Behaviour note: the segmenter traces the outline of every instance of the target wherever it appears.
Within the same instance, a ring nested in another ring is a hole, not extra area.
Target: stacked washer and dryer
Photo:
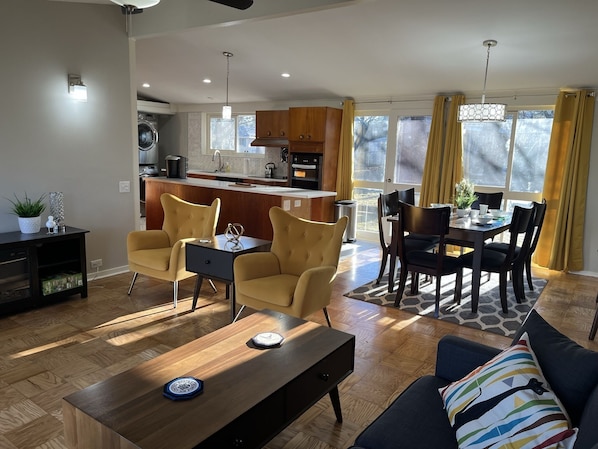
[[[152,176],[158,176],[159,172],[158,169],[159,157],[158,142],[159,138],[158,131],[158,119],[155,115],[143,113],[138,113],[138,137],[139,159],[140,198],[140,204],[141,216],[145,217],[145,178]]]

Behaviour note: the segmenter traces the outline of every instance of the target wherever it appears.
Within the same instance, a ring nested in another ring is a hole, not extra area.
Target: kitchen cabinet
[[[342,110],[328,107],[297,107],[289,109],[289,142],[296,142],[322,143],[338,141],[340,134],[340,129],[342,114]]]
[[[267,144],[270,140],[273,146],[284,145],[282,146],[288,145],[289,121],[289,110],[270,110],[268,111],[256,111],[256,138],[259,140],[263,140]]]
[[[321,190],[336,191],[336,184],[338,160],[338,153],[340,141],[342,110],[328,107],[299,107],[289,109],[290,130],[289,139],[289,153],[304,153],[316,153],[322,155],[321,175],[322,183]]]
[[[87,297],[87,283],[85,235],[89,231],[66,226],[66,231],[48,235],[44,227],[39,233],[25,234],[18,232],[0,233],[0,263],[3,267],[0,271],[0,314],[11,313],[42,306],[75,294],[80,294],[82,298]]]

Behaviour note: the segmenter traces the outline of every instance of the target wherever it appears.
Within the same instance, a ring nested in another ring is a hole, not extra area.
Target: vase
[[[471,210],[472,209],[468,208],[463,209],[457,208],[457,215],[459,218],[463,218],[468,216]]]
[[[63,192],[50,192],[49,195],[50,213],[54,218],[54,219],[60,226],[64,226],[65,217],[64,204],[64,196]]]
[[[41,216],[36,217],[18,217],[19,226],[21,233],[27,234],[38,233],[41,227]]]

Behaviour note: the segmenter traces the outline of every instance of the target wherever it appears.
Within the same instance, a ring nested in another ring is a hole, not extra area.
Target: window
[[[247,154],[247,153],[258,154],[265,154],[265,147],[254,147],[250,145],[255,138],[255,132],[256,128],[255,119],[255,114],[251,115],[234,115],[231,120],[224,119],[219,115],[209,116],[209,135],[210,151],[212,152],[216,150]]]
[[[354,119],[354,179],[365,181],[383,182],[385,177],[385,169],[389,116],[356,116]]]
[[[396,160],[394,172],[394,179],[396,183],[421,185],[422,180],[431,123],[431,116],[408,116],[408,117],[398,117],[397,134],[397,143]]]
[[[463,141],[463,168],[464,176],[470,179],[476,187],[480,186],[503,190],[505,198],[511,200],[539,200],[538,194],[542,192],[554,112],[551,108],[550,110],[523,110],[508,115],[505,122],[489,123],[462,123]]]

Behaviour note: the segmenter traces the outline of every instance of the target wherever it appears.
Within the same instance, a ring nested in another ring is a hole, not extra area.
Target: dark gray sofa
[[[412,384],[372,423],[358,436],[352,449],[429,449],[458,448],[455,433],[448,420],[438,389],[464,376],[496,355],[501,350],[453,336],[445,336],[439,341],[435,374],[421,377]],[[526,331],[529,336],[532,348],[544,375],[570,416],[573,426],[578,427],[579,431],[574,449],[598,449],[598,352],[587,350],[560,333],[544,320],[536,311],[532,310],[514,338],[514,343]]]

